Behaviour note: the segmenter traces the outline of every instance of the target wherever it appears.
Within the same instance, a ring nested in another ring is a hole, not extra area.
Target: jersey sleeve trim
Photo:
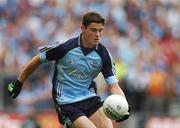
[[[47,59],[46,52],[49,50],[54,48],[56,46],[52,45],[48,45],[46,46],[40,47],[39,49],[40,53],[39,54],[41,62],[45,63],[45,62],[49,61]]]
[[[118,79],[116,77],[116,71],[115,66],[113,62],[113,59],[111,54],[108,50],[103,44],[99,44],[98,50],[97,51],[100,56],[101,56],[102,62],[102,67],[101,71],[104,77],[107,84],[109,85],[115,83],[119,82],[118,81]]]
[[[63,43],[55,45],[47,45],[40,48],[39,49],[40,53],[39,53],[41,61],[44,62],[51,61],[55,61],[61,58],[70,50],[76,47],[77,47],[77,41],[78,43],[77,39],[78,39],[77,37],[75,38],[70,39]]]
[[[39,54],[41,62],[45,63],[45,62],[49,61],[46,59],[46,53],[44,52],[40,52]]]
[[[118,83],[118,81],[116,77],[117,76],[111,76],[107,78],[105,78],[105,80],[107,84],[108,85],[115,84],[113,83]]]

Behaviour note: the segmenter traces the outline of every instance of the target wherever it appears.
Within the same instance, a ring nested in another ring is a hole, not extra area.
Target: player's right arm
[[[22,88],[24,81],[35,71],[42,62],[41,61],[39,54],[37,55],[30,60],[25,66],[20,74],[18,78],[15,82],[9,84],[7,88],[8,90],[9,95],[13,98],[16,98],[19,94]]]
[[[18,78],[18,80],[22,82],[22,83],[35,71],[41,63],[42,63],[40,59],[39,54],[34,57],[32,59],[29,63],[26,64],[24,68],[20,74]]]
[[[72,43],[73,41],[73,39],[71,39],[64,43],[56,46],[52,45],[45,46],[40,49],[40,53],[31,59],[25,66],[20,74],[18,78],[15,82],[11,83],[7,86],[7,89],[9,94],[12,98],[16,98],[19,94],[22,88],[24,82],[38,67],[41,63],[46,63],[44,62],[50,61],[57,60],[65,55],[68,50],[75,47],[74,43]]]
[[[7,89],[9,94],[12,98],[16,98],[19,94],[22,88],[24,81],[37,69],[40,64],[51,60],[55,60],[57,56],[57,54],[60,49],[61,52],[61,46],[53,47],[55,46],[44,46],[41,50],[40,48],[40,53],[35,56],[25,65],[23,69],[19,75],[18,79],[14,82],[9,84],[7,87]]]

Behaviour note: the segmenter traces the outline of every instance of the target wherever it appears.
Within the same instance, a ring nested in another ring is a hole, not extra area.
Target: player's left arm
[[[118,83],[115,83],[108,86],[108,91],[112,94],[118,94],[124,97],[125,97],[125,95],[123,91],[120,87]]]
[[[107,51],[108,54],[106,56],[103,67],[102,72],[105,78],[105,80],[108,85],[108,91],[112,94],[118,94],[122,96],[126,99],[126,97],[123,91],[120,87],[118,83],[118,80],[116,76],[116,72],[115,63],[114,64],[113,59],[110,53],[110,52]],[[117,120],[117,122],[120,122],[128,119],[130,115],[131,111],[131,107],[129,105],[129,109],[127,113],[123,116],[122,117],[121,119]]]
[[[124,93],[122,89],[120,87],[118,83],[114,83],[114,84],[108,86],[108,91],[112,94],[118,94],[126,98]],[[131,113],[131,108],[129,105],[129,109],[128,112],[120,119],[115,121],[117,122],[121,122],[128,119]]]

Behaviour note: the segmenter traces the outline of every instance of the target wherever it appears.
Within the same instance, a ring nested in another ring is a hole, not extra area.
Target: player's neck
[[[88,42],[83,35],[82,33],[81,38],[81,45],[85,48],[94,48],[96,46],[92,45],[90,45],[92,44]]]

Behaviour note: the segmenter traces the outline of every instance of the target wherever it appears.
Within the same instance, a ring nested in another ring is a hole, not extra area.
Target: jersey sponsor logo
[[[79,79],[85,79],[91,77],[91,76],[88,72],[84,72],[77,68],[75,69],[68,70],[66,71],[68,75],[75,77]]]

